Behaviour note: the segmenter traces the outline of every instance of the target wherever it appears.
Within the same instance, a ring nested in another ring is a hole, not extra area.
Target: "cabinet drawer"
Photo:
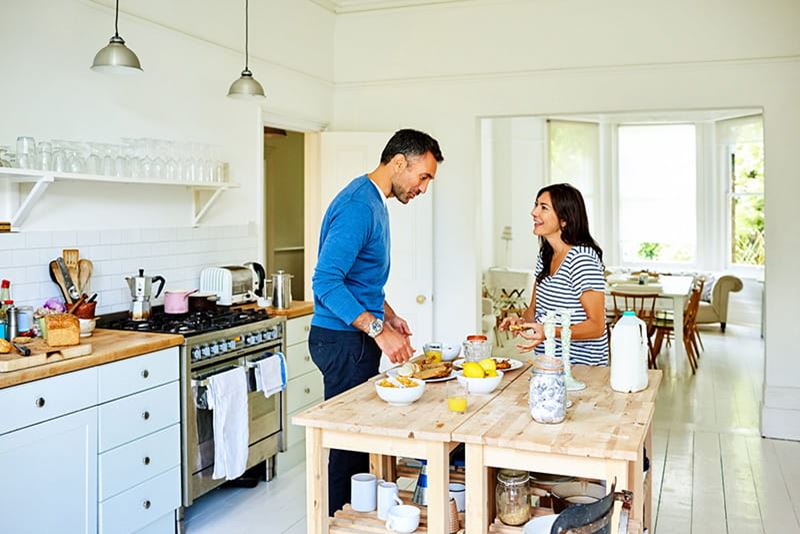
[[[137,530],[135,534],[175,534],[176,530],[176,521],[174,511],[165,515],[141,529],[142,530]]]
[[[0,435],[8,432],[93,406],[98,403],[97,368],[90,368],[11,387],[0,389]]]
[[[99,378],[99,402],[102,403],[179,379],[179,350],[177,346],[141,356],[132,358],[101,366]]]
[[[174,467],[180,465],[180,425],[175,425],[102,454],[99,459],[99,500],[103,501]]]
[[[173,382],[169,384],[99,406],[99,450],[103,452],[179,422],[180,413],[179,382]]]
[[[321,401],[324,395],[324,390],[322,374],[318,370],[289,381],[287,385],[287,413],[293,413],[313,403]]]
[[[286,344],[289,346],[307,340],[309,334],[312,315],[308,315],[302,317],[294,318],[287,321],[286,328]]]
[[[304,342],[288,347],[286,354],[289,380],[296,378],[309,372],[317,370],[316,366],[311,359],[309,348],[307,342]]]
[[[124,492],[100,504],[99,515],[100,534],[129,534],[149,525],[180,506],[180,468],[177,467]]]

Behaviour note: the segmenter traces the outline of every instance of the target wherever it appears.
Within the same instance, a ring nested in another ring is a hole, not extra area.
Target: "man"
[[[405,205],[416,196],[425,193],[443,158],[437,141],[425,133],[409,129],[396,131],[381,154],[380,165],[372,172],[354,179],[332,201],[323,219],[320,236],[318,261],[313,278],[315,309],[308,341],[312,359],[323,374],[326,400],[362,383],[378,373],[381,351],[395,364],[407,362],[415,353],[409,342],[411,331],[405,320],[398,316],[385,299],[384,288],[389,275],[390,261],[390,231],[386,199],[393,197]],[[369,458],[367,454],[331,449],[329,461],[329,511],[331,516],[350,500],[350,477],[355,473],[369,471]]]

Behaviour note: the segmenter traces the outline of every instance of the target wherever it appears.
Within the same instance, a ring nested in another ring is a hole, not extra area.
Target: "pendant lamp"
[[[227,96],[232,98],[256,100],[265,98],[264,90],[261,84],[253,78],[252,72],[248,69],[249,51],[249,0],[245,0],[245,67],[241,74],[240,78],[233,82],[230,88]]]
[[[125,41],[119,36],[118,29],[119,7],[119,0],[117,0],[115,14],[115,34],[111,38],[108,45],[98,51],[94,59],[91,69],[99,72],[130,73],[141,72],[142,70],[139,60],[134,52],[125,46]]]

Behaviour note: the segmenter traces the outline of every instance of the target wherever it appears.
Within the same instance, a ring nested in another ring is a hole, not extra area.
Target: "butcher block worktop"
[[[309,301],[293,301],[291,305],[288,309],[281,309],[270,307],[264,308],[270,316],[285,316],[287,320],[295,318],[309,315],[313,313],[313,302]],[[262,308],[255,303],[249,303],[238,306],[242,309],[257,309]]]
[[[93,349],[91,354],[7,373],[0,373],[0,389],[17,385],[74,371],[120,360],[167,348],[181,345],[185,339],[181,335],[145,333],[138,332],[96,329],[90,337],[81,339],[92,344]]]

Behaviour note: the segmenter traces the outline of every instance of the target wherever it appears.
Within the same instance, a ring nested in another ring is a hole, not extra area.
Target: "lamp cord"
[[[119,37],[118,31],[118,27],[119,7],[119,0],[116,0],[115,21],[115,37]]]
[[[246,36],[245,43],[245,53],[246,57],[245,66],[245,70],[249,70],[248,64],[249,62],[249,51],[248,47],[249,37],[249,0],[245,0],[246,4],[246,19],[245,38]]]

